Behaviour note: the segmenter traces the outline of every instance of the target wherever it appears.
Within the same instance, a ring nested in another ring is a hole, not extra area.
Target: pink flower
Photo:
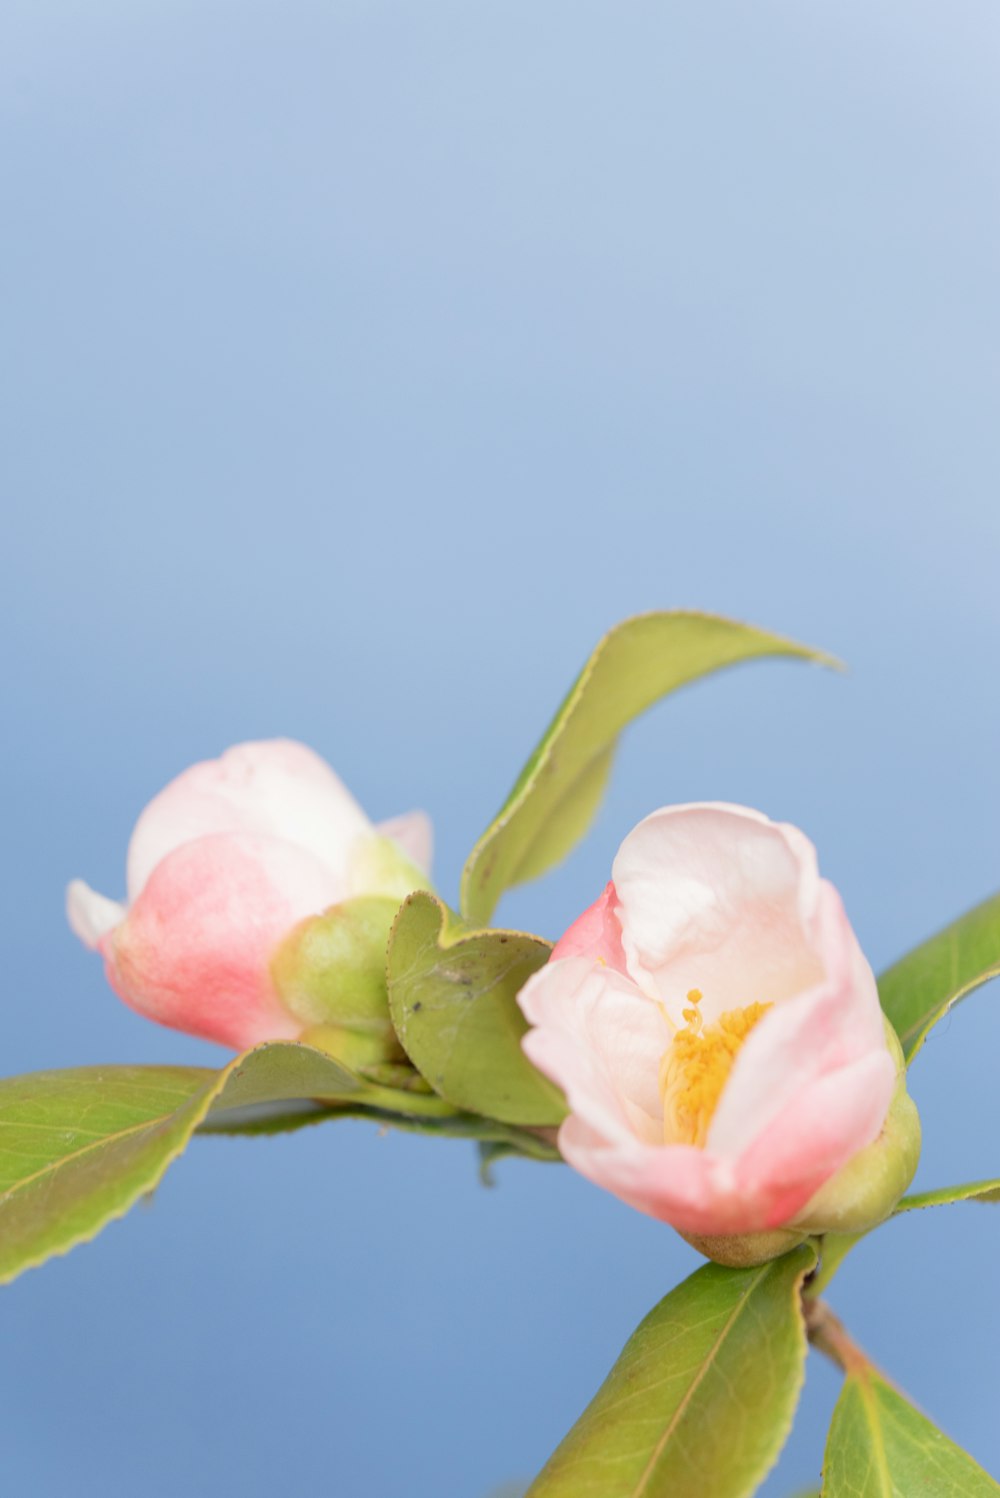
[[[110,984],[128,1005],[160,1023],[240,1049],[270,1039],[297,1039],[308,1026],[281,1003],[271,969],[278,946],[298,923],[356,895],[385,894],[401,899],[415,886],[430,860],[430,824],[419,812],[375,828],[329,766],[306,746],[285,739],[236,745],[216,760],[195,764],[167,786],[142,812],[132,835],[127,858],[128,906],[103,897],[78,880],[69,886],[67,908],[71,927],[87,945],[102,952]]]
[[[898,1043],[882,1017],[874,978],[832,885],[819,877],[814,847],[798,830],[737,806],[706,804],[664,808],[644,820],[625,840],[614,862],[612,883],[559,941],[548,964],[528,982],[519,999],[532,1028],[522,1042],[530,1059],[567,1094],[569,1113],[558,1135],[562,1155],[583,1174],[637,1208],[671,1224],[723,1262],[750,1262],[789,1247],[794,1234],[852,1227],[885,1216],[913,1176],[920,1128],[905,1089]]]

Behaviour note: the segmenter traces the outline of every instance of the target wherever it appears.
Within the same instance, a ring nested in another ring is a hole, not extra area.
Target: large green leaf
[[[908,1063],[916,1055],[930,1031],[959,1000],[1000,973],[1000,895],[994,895],[905,956],[879,978],[879,991],[883,1009],[897,1031]]]
[[[402,904],[390,939],[387,966],[390,1012],[399,1037],[412,1062],[438,1093],[456,1107],[512,1124],[543,1127],[558,1124],[566,1112],[563,1096],[528,1061],[519,1044],[528,1027],[515,998],[521,987],[547,960],[552,946],[537,936],[499,930],[471,931],[431,893],[415,892]]]
[[[816,1262],[812,1248],[804,1244],[786,1256],[751,1269],[736,1270],[709,1263],[663,1299],[632,1336],[601,1390],[530,1488],[527,1498],[743,1498],[753,1492],[774,1462],[788,1434],[804,1376],[806,1341],[799,1300],[803,1279]]]
[[[221,1072],[196,1067],[114,1066],[31,1074],[0,1081],[0,1283],[94,1236],[106,1223],[122,1215],[156,1184],[210,1112],[222,1120],[271,1104],[298,1099],[327,1101],[385,1111],[388,1115],[439,1121],[453,1112],[440,1098],[367,1084],[327,1055],[301,1044],[282,1042],[259,1047],[237,1058]]]
[[[462,876],[461,913],[474,924],[486,924],[503,892],[511,886],[538,876],[558,862],[585,833],[599,804],[607,780],[617,738],[632,720],[674,689],[728,665],[762,656],[792,656],[831,664],[830,658],[776,635],[731,620],[698,613],[679,611],[644,614],[619,624],[600,641],[517,780],[502,809],[473,849]]]
[[[833,1416],[825,1453],[823,1498],[923,1498],[998,1498],[1000,1487],[967,1453],[948,1439],[870,1364],[862,1362],[848,1373]]]

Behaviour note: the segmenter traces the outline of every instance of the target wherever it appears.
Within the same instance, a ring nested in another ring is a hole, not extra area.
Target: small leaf
[[[834,1412],[825,1453],[823,1498],[948,1498],[998,1498],[1000,1486],[963,1450],[948,1439],[870,1364],[862,1361],[848,1373]]]
[[[883,1009],[899,1035],[908,1064],[915,1057],[930,1031],[959,1000],[1000,973],[1000,895],[995,895],[970,911],[897,962],[879,978],[879,991]]]
[[[705,614],[679,611],[644,614],[617,625],[600,641],[517,780],[504,806],[480,839],[467,862],[462,878],[461,911],[471,923],[486,924],[505,889],[541,875],[564,857],[586,831],[601,800],[619,734],[635,718],[674,689],[728,665],[760,656],[790,656],[831,664],[830,658],[780,637],[737,622]]]
[[[0,1081],[0,1283],[94,1236],[108,1222],[119,1217],[155,1185],[211,1111],[223,1120],[260,1106],[299,1099],[336,1101],[390,1110],[408,1116],[451,1114],[441,1099],[367,1085],[325,1054],[300,1044],[283,1042],[259,1047],[239,1057],[221,1072],[196,1067],[114,1066],[31,1074]]]
[[[457,1108],[516,1125],[547,1126],[558,1124],[566,1113],[563,1097],[529,1062],[519,1044],[528,1027],[515,998],[525,981],[546,962],[552,947],[538,936],[498,930],[470,931],[434,895],[417,891],[403,903],[390,938],[387,969],[390,1009],[396,1030],[409,1058],[437,1092]]]
[[[786,1256],[751,1269],[736,1270],[709,1263],[663,1299],[632,1336],[601,1390],[530,1488],[527,1498],[744,1498],[754,1492],[778,1454],[788,1434],[804,1376],[806,1341],[800,1305],[801,1283],[816,1261],[812,1247],[804,1244]]]
[[[903,1197],[898,1204],[893,1215],[929,1207],[967,1201],[987,1203],[1000,1203],[1000,1178],[945,1187]]]

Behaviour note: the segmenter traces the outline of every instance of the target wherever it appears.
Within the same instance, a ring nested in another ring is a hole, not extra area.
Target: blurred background
[[[145,801],[182,768],[241,739],[287,733],[318,747],[377,818],[422,804],[436,820],[438,888],[454,899],[460,867],[583,660],[608,625],[641,609],[684,605],[733,614],[840,654],[848,676],[783,662],[747,666],[683,692],[629,731],[595,832],[563,869],[506,899],[500,918],[554,936],[604,884],[617,843],[642,814],[670,800],[728,798],[800,824],[814,839],[877,969],[1000,885],[998,491],[1000,15],[989,0],[816,3],[387,0],[6,0],[0,25],[2,647],[4,1072],[103,1062],[224,1062],[223,1051],[154,1027],[123,1008],[64,924],[63,888],[74,874],[119,895],[130,827]],[[527,1481],[590,1399],[638,1319],[698,1261],[676,1236],[561,1168],[509,1161],[484,1190],[470,1145],[424,1141],[351,1121],[266,1140],[197,1139],[146,1208],[1,1293],[0,1439],[9,1489],[27,1498],[162,1498],[218,1492],[481,1498]],[[849,1259],[830,1297],[860,1341],[984,1465],[999,1470],[998,1211],[959,1205],[894,1223]],[[999,995],[990,988],[939,1027],[912,1072],[926,1133],[923,1187],[1000,1172]],[[816,1480],[838,1376],[812,1355],[799,1424],[765,1494],[787,1495]]]

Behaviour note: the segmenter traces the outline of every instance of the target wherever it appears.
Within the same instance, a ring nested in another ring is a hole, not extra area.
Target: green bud
[[[272,961],[272,976],[281,1002],[305,1027],[302,1040],[326,1050],[354,1070],[405,1059],[389,1015],[386,981],[386,951],[390,930],[398,909],[398,900],[381,896],[361,896],[343,902],[298,924],[280,945]]]

